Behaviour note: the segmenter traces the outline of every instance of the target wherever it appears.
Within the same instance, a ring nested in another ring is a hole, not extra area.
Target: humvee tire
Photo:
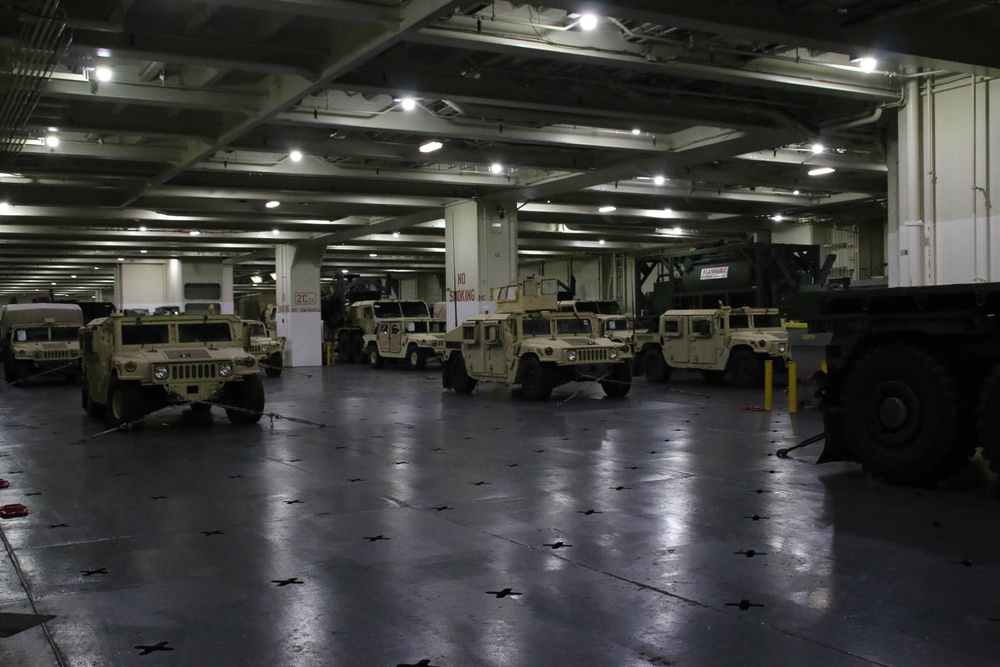
[[[418,347],[415,343],[411,343],[407,348],[406,359],[406,363],[409,368],[413,370],[423,370],[426,366],[426,353]]]
[[[659,383],[666,382],[670,376],[670,369],[663,357],[660,349],[652,349],[647,351],[643,355],[643,370],[645,378],[652,383]]]
[[[524,358],[521,363],[523,364],[521,385],[524,396],[530,400],[542,401],[548,399],[551,395],[553,387],[546,371],[541,362],[536,357],[530,356]]]
[[[113,377],[109,382],[107,403],[106,401],[108,422],[114,427],[119,427],[128,423],[140,421],[146,414],[145,403],[142,392],[141,386],[138,382],[130,381],[123,382]]]
[[[376,343],[370,343],[367,350],[368,362],[370,367],[376,369],[383,367],[384,363],[384,359],[379,351]]]
[[[225,407],[227,416],[232,423],[239,424],[253,424],[259,421],[263,413],[265,399],[263,384],[259,376],[246,376],[242,382],[234,382],[226,387],[225,403],[231,407]]]
[[[86,382],[83,382],[82,387],[82,406],[88,416],[94,418],[101,419],[105,417],[107,411],[106,406],[93,401],[88,391]]]
[[[613,366],[609,377],[600,383],[605,393],[608,397],[615,398],[623,397],[629,393],[632,383],[632,373],[630,364],[619,364]]]
[[[458,353],[452,355],[449,361],[447,370],[452,388],[458,393],[471,393],[475,388],[478,381],[472,378],[468,375],[463,356]]]
[[[353,363],[353,356],[351,350],[351,338],[349,333],[343,331],[338,335],[337,348],[337,353],[340,359],[346,363]]]
[[[265,373],[267,377],[277,377],[281,375],[283,363],[282,353],[278,352],[274,352],[270,356],[267,363],[268,365],[264,367]]]
[[[752,351],[744,347],[734,351],[730,359],[729,366],[734,384],[740,387],[747,388],[760,387],[763,383],[764,368],[762,359]]]
[[[361,364],[365,361],[365,352],[363,338],[360,333],[355,333],[351,338],[351,343],[350,351],[352,363]]]

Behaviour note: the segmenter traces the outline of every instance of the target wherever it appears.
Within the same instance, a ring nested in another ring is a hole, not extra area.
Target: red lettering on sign
[[[475,290],[469,289],[467,290],[449,290],[448,298],[449,302],[475,301],[476,299]]]
[[[463,273],[458,273],[456,277],[457,283],[459,285],[464,285],[466,282],[466,275],[463,271]]]

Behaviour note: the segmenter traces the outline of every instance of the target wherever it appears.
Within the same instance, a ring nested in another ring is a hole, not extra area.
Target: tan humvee
[[[471,393],[479,380],[504,382],[521,389],[526,397],[533,400],[546,400],[555,386],[574,381],[599,381],[605,393],[612,397],[626,396],[631,387],[631,349],[628,344],[616,343],[603,336],[595,316],[559,311],[556,299],[557,283],[555,279],[535,278],[495,290],[493,299],[497,304],[497,313],[472,316],[459,326],[446,334],[443,369],[443,386],[461,393]]]
[[[724,307],[719,309],[669,310],[662,314],[658,321],[658,330],[635,333],[636,365],[650,382],[663,382],[669,379],[672,368],[699,369],[707,381],[720,381],[728,372],[736,385],[743,387],[759,386],[763,383],[764,362],[769,359],[775,361],[781,368],[790,359],[788,348],[788,336],[777,309]]]
[[[223,405],[230,420],[235,423],[257,423],[264,408],[264,392],[256,358],[242,349],[243,328],[240,319],[233,315],[125,316],[116,313],[106,318],[95,319],[80,331],[83,375],[82,402],[88,414],[95,417],[106,415],[111,424],[116,426],[140,420],[144,415],[171,404],[192,403],[195,410],[210,410],[209,400]]]
[[[624,343],[634,346],[634,319],[631,314],[623,313],[618,303],[613,300],[568,300],[559,302],[559,308],[561,312],[572,312],[578,314],[592,314],[596,316],[600,324],[600,335],[609,338],[615,342]]]
[[[79,328],[84,325],[82,309],[76,304],[35,303],[4,305],[0,310],[0,355],[3,359],[6,381],[11,382],[20,382],[33,375],[58,371],[72,379],[80,375]]]
[[[272,336],[264,323],[258,320],[242,320],[243,328],[243,346],[244,350],[254,355],[257,359],[260,366],[268,377],[279,377],[283,369],[283,354],[286,344],[286,336]]]
[[[386,359],[405,360],[406,365],[413,370],[423,370],[428,359],[439,358],[443,353],[446,324],[444,320],[431,318],[426,302],[396,302],[410,304],[409,310],[410,316],[403,316],[401,310],[399,317],[386,311],[396,308],[377,310],[375,332],[363,335],[363,341],[370,366],[374,368],[381,368]],[[395,302],[375,302],[376,306],[380,304],[391,304]]]

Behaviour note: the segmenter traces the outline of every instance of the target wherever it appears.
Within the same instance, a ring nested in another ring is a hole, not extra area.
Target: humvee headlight
[[[779,343],[777,347],[779,353],[783,353],[782,354],[786,352],[786,344],[784,343]]]
[[[264,344],[261,346],[262,352],[266,352],[265,353],[269,351],[269,346],[268,344]]]
[[[160,381],[166,380],[169,376],[169,370],[167,366],[163,365],[158,365],[153,367],[153,376],[155,380]]]
[[[616,349],[612,348],[609,352],[609,358],[613,360],[617,359],[619,355],[619,351]]]
[[[137,368],[137,365],[135,361],[129,361],[124,364],[125,371],[130,372],[135,372]]]
[[[221,377],[230,377],[233,372],[233,365],[229,362],[221,362],[219,368],[219,373]]]
[[[567,360],[571,362],[576,361],[577,359],[577,352],[574,350],[569,350],[567,353]]]

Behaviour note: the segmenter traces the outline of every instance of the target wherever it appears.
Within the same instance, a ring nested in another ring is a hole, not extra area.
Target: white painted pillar
[[[446,279],[447,325],[450,330],[471,315],[494,311],[495,306],[491,300],[491,289],[517,282],[517,215],[516,200],[484,205],[471,200],[445,208],[446,233]]]
[[[320,310],[320,268],[325,251],[325,243],[303,242],[290,245],[282,245],[276,247],[276,264],[277,334],[288,338],[284,362],[286,366],[320,366],[322,362],[322,338],[323,328]]]

